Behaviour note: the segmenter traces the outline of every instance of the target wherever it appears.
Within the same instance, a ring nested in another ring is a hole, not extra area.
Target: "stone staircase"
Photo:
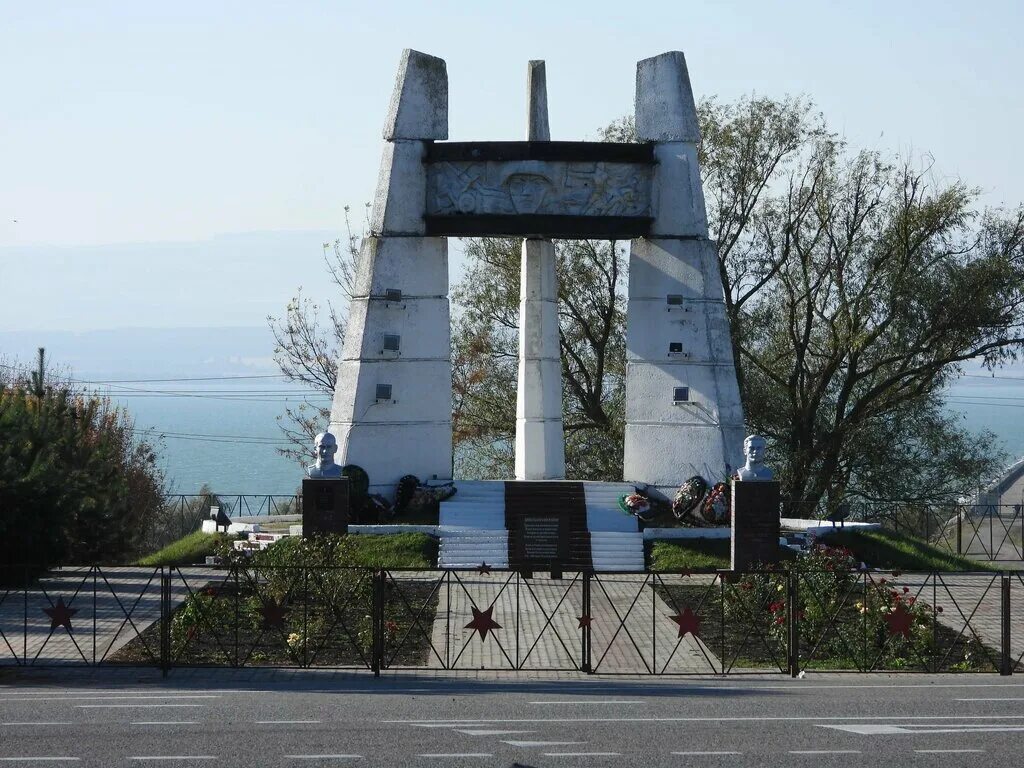
[[[505,490],[503,481],[457,481],[457,494],[440,504],[439,527],[440,546],[438,563],[440,568],[474,568],[484,563],[496,568],[508,568],[508,534],[505,524]]]
[[[443,568],[474,568],[485,562],[496,568],[507,568],[510,564],[508,523],[506,519],[506,489],[504,481],[457,481],[457,494],[440,505],[439,532],[440,539],[439,566]],[[592,567],[598,571],[643,571],[645,566],[643,536],[634,517],[623,513],[618,504],[620,495],[632,492],[634,486],[624,483],[583,482],[586,509],[585,522],[581,514],[573,515],[569,559],[565,569]],[[549,500],[542,484],[538,484],[538,510]],[[552,493],[557,494],[552,483]]]

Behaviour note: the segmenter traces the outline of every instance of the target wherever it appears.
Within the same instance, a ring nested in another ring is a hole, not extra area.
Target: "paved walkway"
[[[160,569],[140,567],[68,567],[47,573],[29,589],[0,589],[0,664],[17,664],[28,665],[102,663],[160,618]],[[171,602],[173,607],[182,602],[190,592],[204,587],[217,572],[209,570],[184,568],[172,578]],[[52,628],[53,623],[66,617],[71,629],[62,624]],[[160,648],[151,642],[150,650],[158,660]],[[72,613],[63,615],[57,610],[62,603]],[[46,610],[55,611],[53,619]]]
[[[539,574],[527,580],[510,573],[477,574],[472,572],[459,574],[441,586],[431,640],[437,655],[431,654],[429,667],[459,669],[577,669],[583,661],[582,636],[578,618],[583,615],[583,587],[581,575],[566,572],[562,580]],[[690,635],[678,638],[679,625],[669,617],[677,613],[657,595],[650,580],[641,575],[606,574],[594,579],[591,588],[591,666],[597,673],[710,673],[722,668],[717,658]],[[473,606],[482,611],[492,608],[491,619],[501,625],[482,639],[479,632],[465,627],[474,619]]]

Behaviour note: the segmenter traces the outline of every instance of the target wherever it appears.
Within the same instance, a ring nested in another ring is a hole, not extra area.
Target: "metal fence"
[[[921,538],[947,552],[977,559],[995,562],[1024,561],[1024,516],[1021,505],[990,505],[968,504],[930,505],[895,502],[872,502],[847,505],[845,519],[850,520],[877,523],[887,529]],[[812,512],[804,516],[812,518],[821,516]],[[790,505],[790,510],[800,510],[799,506]]]
[[[0,568],[0,629],[0,665],[142,665],[164,670],[196,666],[360,669],[373,674],[389,669],[546,671],[655,675],[775,673],[797,675],[803,670],[1012,673],[1024,663],[1024,574],[1017,572],[912,573],[865,571],[774,571],[683,573],[565,573],[559,578],[497,570],[414,570],[320,567],[251,567],[243,563],[227,567],[66,567],[34,578],[28,569]]]

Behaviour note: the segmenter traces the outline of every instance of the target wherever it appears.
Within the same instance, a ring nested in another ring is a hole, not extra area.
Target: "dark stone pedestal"
[[[321,478],[315,479],[305,478],[302,485],[303,537],[311,537],[320,534],[347,534],[350,508],[349,483],[348,478]]]
[[[780,512],[780,484],[775,481],[733,481],[731,502],[732,533],[731,538],[731,570],[748,570],[756,564],[771,564],[779,562]]]

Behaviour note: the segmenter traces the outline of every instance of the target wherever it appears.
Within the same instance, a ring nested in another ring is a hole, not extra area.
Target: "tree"
[[[133,421],[125,411],[111,406],[109,400],[76,391],[67,383],[45,378],[42,360],[38,371],[31,374],[5,367],[0,375],[0,563],[42,569],[54,563],[122,562],[139,554],[153,520],[158,516],[163,500],[163,477],[150,444],[135,438]],[[4,582],[20,577],[22,573],[7,572],[0,576]]]
[[[345,324],[344,317],[352,292],[360,238],[353,233],[349,218],[350,208],[344,208],[347,237],[323,244],[323,257],[330,281],[340,291],[341,305],[328,302],[326,327],[321,321],[319,305],[302,295],[301,286],[287,304],[283,318],[268,316],[267,321],[275,340],[274,359],[286,380],[310,387],[310,396],[294,408],[286,407],[283,415],[278,418],[278,424],[292,445],[277,450],[305,467],[310,457],[310,449],[316,434],[323,431],[330,418],[330,407],[324,405],[324,399],[333,396],[337,375],[337,362],[344,340]]]

